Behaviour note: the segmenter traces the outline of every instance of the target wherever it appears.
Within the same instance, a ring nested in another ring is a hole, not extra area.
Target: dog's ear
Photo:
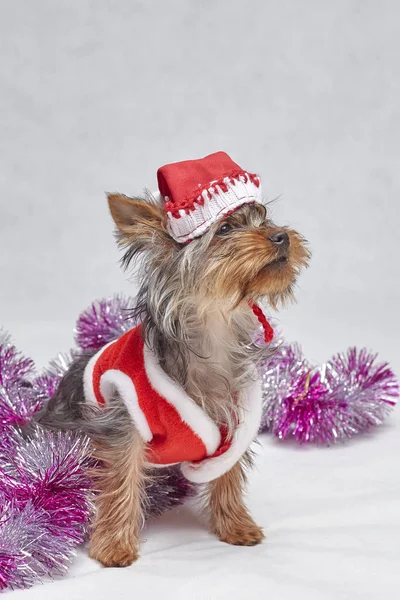
[[[163,212],[161,207],[154,202],[146,201],[128,197],[124,195],[116,193],[107,194],[107,196],[110,212],[115,223],[120,233],[126,239],[133,238],[139,236],[148,236],[153,235],[155,231],[160,232],[165,232],[163,225]]]

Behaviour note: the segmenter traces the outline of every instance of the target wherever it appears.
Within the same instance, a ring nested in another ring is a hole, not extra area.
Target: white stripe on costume
[[[91,358],[87,364],[84,371],[83,379],[85,399],[91,403],[97,405],[98,403],[94,390],[93,385],[93,373],[95,365],[98,359],[105,350],[117,341],[115,340],[110,342],[104,346],[95,354]]]
[[[139,433],[145,442],[150,442],[153,436],[146,417],[139,404],[136,389],[131,378],[120,370],[109,369],[101,376],[100,383],[100,392],[107,403],[117,392],[123,400],[130,415]]]
[[[154,354],[146,344],[144,347],[144,361],[146,373],[150,383],[154,390],[160,394],[164,399],[176,409],[181,418],[202,441],[204,444],[208,455],[212,455],[218,448],[221,442],[221,435],[217,426],[210,418],[186,393],[182,387],[171,379],[160,366]]]
[[[145,415],[140,407],[136,390],[133,382],[129,376],[119,370],[109,369],[103,373],[100,379],[100,392],[106,404],[110,401],[117,391],[125,404],[131,418],[139,433],[145,442],[150,442],[153,436]],[[93,388],[93,373],[96,362],[105,350],[118,340],[114,340],[103,347],[90,359],[85,369],[83,378],[85,398],[90,402],[98,405],[98,401]]]
[[[207,458],[198,463],[186,462],[182,463],[181,468],[183,475],[189,480],[195,483],[205,483],[216,479],[231,469],[234,465],[243,455],[249,447],[257,435],[261,420],[262,412],[262,398],[260,381],[258,379],[253,385],[241,392],[239,403],[241,408],[240,421],[239,425],[233,435],[231,446],[222,454],[214,458]]]

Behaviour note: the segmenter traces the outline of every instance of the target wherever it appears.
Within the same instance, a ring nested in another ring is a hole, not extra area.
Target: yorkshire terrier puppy
[[[157,476],[162,465],[179,463],[185,476],[195,482],[204,483],[211,530],[225,543],[248,546],[260,543],[264,537],[262,529],[253,521],[243,501],[247,467],[252,464],[250,445],[257,433],[261,415],[261,397],[256,368],[270,348],[254,341],[259,326],[261,301],[267,301],[273,308],[293,296],[293,288],[300,270],[307,265],[309,254],[304,238],[296,231],[274,224],[262,199],[259,177],[242,170],[224,153],[219,152],[203,159],[164,166],[158,172],[159,194],[134,199],[117,193],[108,195],[109,208],[117,229],[118,242],[124,250],[123,267],[137,266],[140,285],[135,312],[141,325],[95,355],[83,355],[73,363],[40,419],[49,428],[78,429],[89,435],[102,466],[97,473],[97,512],[90,543],[90,555],[106,566],[127,566],[138,558],[146,476]]]

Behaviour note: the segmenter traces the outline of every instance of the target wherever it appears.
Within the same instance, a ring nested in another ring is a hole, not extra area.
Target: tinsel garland
[[[81,314],[78,319],[75,330],[75,340],[78,347],[84,351],[90,351],[99,349],[111,341],[117,338],[127,331],[134,327],[137,323],[131,316],[133,305],[132,300],[128,299],[121,295],[116,295],[109,299],[102,299],[94,302],[85,310]]]
[[[85,541],[94,509],[92,485],[87,470],[93,466],[87,438],[69,432],[50,433],[38,425],[31,419],[55,391],[72,358],[83,351],[99,349],[137,324],[130,315],[131,301],[117,295],[111,299],[94,302],[78,319],[75,331],[77,347],[70,355],[59,355],[42,374],[36,375],[33,361],[20,354],[6,335],[0,335],[0,590],[29,587],[35,583],[67,573],[77,545]],[[376,363],[376,356],[363,349],[350,348],[346,353],[338,354],[319,367],[311,365],[303,355],[299,345],[285,343],[279,336],[275,336],[273,353],[261,366],[263,401],[263,415],[260,432],[267,431],[282,439],[292,436],[299,442],[326,445],[341,441],[381,423],[396,402],[399,394],[398,382],[387,363]],[[179,504],[196,491],[195,487],[184,479],[178,467],[170,467],[149,481],[147,489],[146,518],[159,514]]]
[[[88,460],[87,440],[68,434],[61,433],[53,434],[34,428],[27,437],[18,428],[2,434],[0,490],[0,589],[26,588],[43,578],[60,576],[66,573],[73,557],[76,546],[84,541],[93,508],[90,481],[86,474],[86,464]]]
[[[94,495],[88,471],[95,466],[90,456],[89,440],[83,436],[68,432],[49,432],[38,425],[32,418],[54,392],[71,359],[78,352],[58,356],[40,376],[35,376],[33,361],[22,356],[12,344],[9,336],[2,334],[0,340],[0,590],[27,588],[37,582],[63,575],[67,572],[77,546],[86,540],[91,519],[94,513]],[[157,477],[149,479],[146,490],[145,518],[157,516],[178,505],[195,492],[195,487],[182,476],[179,467],[170,467]]]
[[[86,473],[89,456],[87,439],[68,433],[49,433],[33,423],[32,418],[55,388],[60,378],[50,372],[36,381],[33,361],[20,354],[11,342],[9,336],[3,334],[0,343],[0,589],[25,588],[44,578],[59,576],[67,572],[76,546],[84,541],[93,507],[90,481]]]
[[[344,353],[339,353],[320,366],[312,366],[303,355],[299,345],[282,343],[270,358],[261,365],[261,375],[263,398],[263,415],[260,431],[270,432],[282,440],[292,436],[300,443],[312,443],[326,446],[342,441],[382,423],[397,401],[399,394],[398,381],[387,363],[377,363],[377,356],[364,349],[350,348]]]

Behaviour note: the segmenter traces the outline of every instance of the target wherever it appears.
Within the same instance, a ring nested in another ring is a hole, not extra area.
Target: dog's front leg
[[[245,469],[251,462],[251,455],[246,453],[238,463],[228,472],[210,483],[208,487],[211,528],[212,532],[218,536],[220,540],[230,544],[248,546],[259,544],[264,538],[263,530],[254,521],[250,515],[244,503],[243,497],[247,478]]]
[[[133,430],[130,438],[119,445],[107,447],[96,447],[95,456],[101,461],[103,466],[96,472],[97,488],[100,492],[96,498],[96,517],[90,542],[90,556],[108,567],[125,567],[137,560],[139,553],[139,535],[143,524],[142,505],[144,482],[145,445],[137,432]]]

